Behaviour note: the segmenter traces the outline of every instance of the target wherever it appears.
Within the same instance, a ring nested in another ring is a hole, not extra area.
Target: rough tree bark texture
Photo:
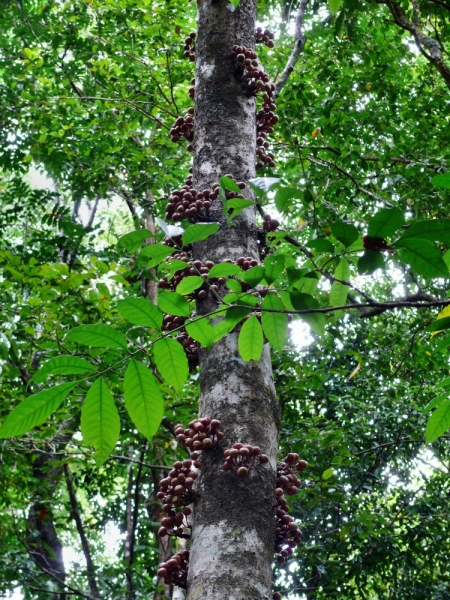
[[[188,580],[187,600],[266,600],[271,597],[272,575],[271,569],[274,547],[274,496],[279,419],[279,409],[274,390],[269,348],[265,348],[260,362],[244,364],[237,351],[237,334],[233,333],[200,354],[200,415],[220,419],[225,436],[222,448],[207,454],[200,473],[192,539]],[[234,44],[254,48],[255,0],[242,0],[234,13],[228,0],[198,0],[198,31],[196,43],[196,63],[194,187],[199,190],[210,188],[221,176],[229,174],[237,180],[246,182],[255,176],[255,148],[256,144],[255,99],[246,97],[234,73],[235,66],[232,48]],[[217,262],[247,256],[258,259],[255,213],[252,209],[246,210],[228,227],[217,198],[210,211],[212,220],[221,222],[220,232],[203,242],[194,245],[195,259]],[[223,450],[237,442],[256,444],[270,457],[270,463],[260,467],[245,480],[221,469]],[[210,298],[197,306],[200,313],[208,312],[217,306]]]

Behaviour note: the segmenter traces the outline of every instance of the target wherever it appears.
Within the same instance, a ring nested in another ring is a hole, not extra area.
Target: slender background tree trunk
[[[220,419],[225,436],[222,447],[208,454],[201,469],[195,510],[188,581],[188,599],[266,600],[271,597],[272,576],[271,567],[274,549],[274,496],[279,419],[279,409],[274,390],[269,348],[265,348],[260,362],[245,364],[239,356],[237,346],[238,333],[232,333],[209,349],[200,350],[201,382],[200,415]],[[214,2],[200,0],[198,4],[199,23],[196,44],[196,64],[194,185],[197,190],[209,188],[223,175],[229,174],[237,180],[246,182],[255,176],[256,117],[255,100],[245,95],[235,74],[235,61],[232,46],[236,44],[253,48],[256,10],[254,0],[242,0],[235,12],[228,0]],[[242,255],[258,259],[257,236],[254,209],[247,209],[228,227],[222,211],[221,201],[217,198],[210,209],[212,220],[222,223],[220,232],[203,242],[194,245],[195,259],[221,262],[226,258],[236,259]],[[241,479],[233,472],[221,470],[223,450],[236,442],[256,444],[270,457],[270,463],[251,472],[249,478]],[[197,306],[200,314],[215,308],[215,301],[209,296]]]

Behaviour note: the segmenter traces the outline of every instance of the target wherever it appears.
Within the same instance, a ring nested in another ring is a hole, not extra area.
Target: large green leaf
[[[188,317],[190,314],[190,308],[189,304],[185,298],[181,294],[174,292],[167,292],[158,296],[158,303],[161,310],[166,313],[172,315],[184,317]]]
[[[176,292],[182,295],[189,295],[194,291],[202,286],[206,282],[203,278],[199,276],[189,276],[184,278],[183,278],[177,286]]]
[[[295,310],[304,310],[320,308],[319,302],[314,298],[308,294],[300,293],[296,291],[291,291],[289,295],[292,305]],[[316,334],[320,336],[324,334],[326,321],[325,315],[321,313],[311,313],[300,315],[303,320],[308,323],[311,328]],[[286,304],[284,297],[283,300]]]
[[[78,375],[89,372],[91,373],[96,371],[96,367],[92,365],[89,361],[80,357],[70,356],[59,356],[51,359],[41,367],[37,373],[31,378],[30,382],[39,383],[45,380],[48,375]]]
[[[165,260],[168,256],[174,252],[174,248],[161,244],[147,244],[141,251],[138,257],[138,266],[142,268],[143,267],[152,268],[156,266]]]
[[[344,0],[328,0],[328,3],[331,14],[334,15],[338,12],[342,4],[342,1]]]
[[[331,306],[340,306],[345,305],[350,287],[338,281],[334,281],[331,287],[329,298]],[[343,257],[340,261],[334,273],[334,275],[337,279],[350,282],[350,268],[347,260]]]
[[[359,235],[358,231],[354,225],[346,223],[340,220],[335,222],[331,225],[332,235],[338,240],[346,247],[350,246],[358,239]]]
[[[239,194],[241,193],[241,189],[233,179],[227,176],[226,176],[219,178],[219,182],[222,187],[226,190],[232,191],[235,192]]]
[[[403,238],[395,243],[396,247],[402,248],[401,256],[402,260],[408,264],[420,275],[431,278],[436,277],[449,277],[449,270],[442,258],[441,254],[437,248],[425,239],[411,238]]]
[[[0,438],[13,437],[19,437],[33,428],[44,423],[49,416],[57,409],[69,393],[79,382],[68,382],[42,391],[23,400],[14,410],[9,413],[0,429]]]
[[[436,175],[436,176],[432,178],[431,183],[436,186],[448,189],[450,189],[450,172],[445,174]]]
[[[209,273],[209,277],[219,278],[222,277],[232,276],[242,272],[242,269],[237,265],[233,263],[221,263],[215,265],[210,269]]]
[[[264,276],[266,281],[270,284],[280,277],[283,271],[284,267],[285,259],[285,255],[282,254],[270,256],[264,259],[264,264],[265,272]]]
[[[98,378],[90,387],[83,402],[81,413],[81,431],[84,443],[95,448],[94,460],[99,468],[108,458],[118,441],[120,430],[120,420],[117,408],[115,404],[114,399],[106,383],[102,378]]]
[[[238,340],[238,347],[240,355],[245,362],[249,362],[251,360],[257,361],[261,358],[264,340],[261,325],[255,315],[251,315],[244,323],[241,329]]]
[[[208,319],[204,318],[197,318],[187,325],[186,326],[186,330],[189,335],[195,340],[199,342],[203,347],[210,347],[214,340],[214,331],[213,327]]]
[[[391,209],[383,209],[378,212],[369,220],[368,229],[368,236],[383,238],[389,237],[405,223],[404,212],[398,208],[395,207]]]
[[[251,310],[249,309],[238,307],[231,307],[226,312],[225,320],[227,323],[230,331],[243,320],[246,316],[250,314]]]
[[[153,437],[158,430],[164,413],[164,403],[157,379],[155,377],[145,365],[131,359],[126,370],[124,380],[124,395],[125,405],[132,421],[140,433],[149,440]]]
[[[132,252],[138,249],[142,244],[144,240],[153,236],[152,232],[146,229],[133,231],[122,236],[119,240],[117,244],[117,249],[125,249]]]
[[[439,241],[450,245],[450,219],[444,218],[439,219],[432,219],[419,221],[410,226],[403,234],[401,238],[394,245],[402,247],[401,244],[404,240],[411,238],[417,238],[422,240]]]
[[[198,223],[191,226],[186,229],[182,236],[183,245],[189,244],[206,239],[217,232],[220,227],[219,223]]]
[[[425,436],[426,443],[431,443],[438,439],[442,435],[450,428],[450,400],[447,400],[438,407],[430,417],[426,425]]]
[[[275,203],[276,207],[279,212],[284,212],[288,210],[290,205],[290,200],[294,198],[298,199],[302,199],[304,194],[303,190],[295,188],[278,188],[275,197]]]
[[[82,325],[72,330],[67,334],[66,339],[81,344],[94,347],[101,347],[113,349],[127,349],[127,341],[125,335],[108,325],[100,324],[96,324],[92,325]]]
[[[127,298],[118,302],[118,311],[126,320],[135,325],[155,328],[159,331],[161,328],[163,317],[163,312],[149,300],[144,298]]]
[[[243,274],[243,281],[252,287],[255,287],[265,276],[265,269],[262,265],[258,265],[251,268]],[[281,264],[281,273],[283,268]]]
[[[172,338],[162,338],[153,345],[153,349],[155,364],[166,383],[173,386],[176,391],[180,392],[187,380],[189,372],[188,362],[185,351],[180,343]]]
[[[234,198],[227,201],[225,205],[225,211],[232,210],[230,217],[233,219],[245,209],[251,206],[254,206],[254,202],[249,200],[238,198]]]
[[[288,316],[286,313],[270,312],[264,312],[268,309],[285,311],[285,307],[281,299],[275,293],[268,293],[265,297],[261,306],[262,314],[262,324],[265,336],[275,350],[281,351],[285,345],[288,334]]]
[[[358,258],[358,274],[372,274],[375,270],[379,268],[383,269],[385,266],[385,261],[383,256],[381,252],[377,251],[369,250],[365,250],[364,254]]]

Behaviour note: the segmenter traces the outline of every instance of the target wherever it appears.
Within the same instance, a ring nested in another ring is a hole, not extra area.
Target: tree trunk
[[[271,596],[274,543],[274,496],[279,419],[279,409],[274,390],[269,348],[265,347],[261,361],[246,364],[239,356],[237,346],[238,333],[232,333],[209,349],[200,349],[200,416],[220,419],[225,436],[221,448],[207,454],[200,473],[191,544],[187,599],[267,600]],[[194,187],[198,190],[209,188],[223,175],[229,174],[238,181],[246,182],[255,176],[256,118],[255,98],[246,96],[235,74],[235,60],[232,45],[254,48],[255,0],[242,0],[234,12],[228,0],[213,2],[199,0],[198,7],[199,22],[196,43],[196,62]],[[221,262],[226,258],[251,257],[259,260],[254,208],[247,209],[228,226],[218,197],[210,209],[211,220],[221,222],[219,233],[193,246],[195,259]],[[262,465],[247,478],[241,479],[233,472],[221,470],[223,450],[237,442],[258,445],[270,458],[270,464]],[[198,312],[203,314],[218,306],[209,295],[207,300],[199,301]]]

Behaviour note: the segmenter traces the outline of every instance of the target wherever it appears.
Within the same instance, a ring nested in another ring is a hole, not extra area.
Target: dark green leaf
[[[369,220],[368,229],[368,236],[383,238],[389,237],[404,225],[405,220],[403,211],[398,208],[393,208],[391,209],[383,209],[378,212]]]
[[[438,439],[442,435],[450,428],[450,400],[447,400],[440,405],[430,417],[426,425],[425,436],[426,443],[431,443]]]
[[[31,378],[30,382],[41,383],[49,375],[78,375],[89,372],[91,373],[96,371],[96,368],[89,362],[85,359],[73,356],[60,356],[51,359],[41,367],[37,373]]]
[[[334,281],[332,284],[329,296],[330,304],[332,306],[340,306],[345,305],[350,287],[338,281]],[[337,279],[350,282],[350,268],[346,259],[342,258],[335,271],[334,275]]]
[[[94,447],[96,451],[94,455],[94,459],[99,467],[107,460],[114,448],[118,440],[120,432],[120,420],[117,408],[115,404],[114,399],[106,383],[102,378],[98,378],[91,386],[88,391],[83,402],[81,413],[81,431],[85,445]]]
[[[381,252],[370,250],[365,250],[364,254],[358,259],[358,274],[372,274],[375,270],[379,268],[383,269],[385,267],[385,263],[384,258]]]
[[[44,423],[47,419],[61,404],[68,394],[79,382],[70,382],[58,385],[50,389],[44,390],[23,400],[14,410],[9,413],[0,429],[0,438],[15,437],[19,437],[33,428]]]
[[[189,276],[184,278],[183,278],[177,286],[176,291],[179,294],[184,295],[188,295],[203,285],[205,281],[202,277],[198,276]]]
[[[295,310],[304,310],[320,308],[319,302],[314,298],[308,294],[301,293],[296,291],[293,291],[289,294],[292,305]],[[318,313],[309,313],[300,315],[303,320],[308,323],[313,331],[320,336],[324,334],[326,321],[324,314]]]
[[[158,430],[164,413],[164,403],[157,379],[155,377],[146,366],[134,360],[131,360],[126,370],[124,380],[124,395],[125,405],[131,419],[139,432],[150,441]]]
[[[413,224],[404,232],[402,236],[395,244],[396,246],[403,247],[402,242],[410,238],[417,238],[422,240],[435,241],[439,241],[450,245],[450,219],[444,218],[440,219],[434,219],[420,221]]]
[[[268,309],[284,311],[285,309],[283,302],[275,293],[268,293],[265,297],[261,306],[262,312],[262,324],[265,336],[275,350],[281,351],[285,345],[288,334],[288,316],[286,313],[270,312],[264,312]]]
[[[153,349],[155,363],[162,377],[167,384],[172,385],[177,392],[181,392],[184,385],[187,380],[189,372],[188,361],[184,349],[180,343],[172,338],[163,338],[155,342]]]
[[[241,329],[238,340],[238,347],[240,355],[245,362],[249,362],[251,360],[258,361],[261,357],[263,346],[263,335],[261,326],[256,316],[252,314],[244,323]]]
[[[340,220],[335,222],[331,225],[332,235],[338,240],[346,247],[350,246],[358,239],[359,235],[358,231],[354,225],[348,224]]]
[[[230,331],[244,319],[252,311],[249,309],[238,307],[232,307],[227,310],[225,319],[228,325]]]
[[[317,238],[309,241],[306,246],[315,250],[321,253],[328,253],[333,254],[335,250],[335,246],[328,239],[324,238]]]
[[[189,317],[190,313],[190,308],[189,304],[185,298],[178,293],[174,292],[167,292],[158,296],[158,304],[161,310],[165,313],[172,315],[184,317]]]
[[[100,347],[112,349],[127,349],[127,341],[125,335],[108,325],[100,324],[95,324],[91,325],[82,325],[72,330],[67,334],[66,339],[76,343],[94,347]]]
[[[448,173],[444,174],[438,175],[432,178],[431,183],[435,186],[450,189],[450,173]]]
[[[192,243],[206,239],[217,232],[220,227],[219,223],[199,223],[190,226],[186,229],[182,236],[182,241],[183,245],[187,245]]]
[[[118,302],[118,311],[125,319],[134,325],[149,327],[153,327],[159,331],[161,328],[163,317],[163,312],[149,300],[144,298],[127,298]]]
[[[132,252],[138,249],[142,244],[144,240],[153,236],[152,232],[146,229],[133,231],[122,236],[119,240],[117,244],[117,249],[125,249]]]
[[[428,326],[426,327],[426,331],[431,332],[439,331],[449,329],[450,327],[450,317],[445,317],[435,321]]]
[[[288,210],[290,205],[290,200],[294,198],[299,199],[303,199],[303,191],[296,188],[278,188],[275,197],[275,203],[276,207],[279,212],[283,212]]]
[[[436,277],[449,277],[449,271],[438,249],[425,239],[411,238],[402,239],[396,242],[394,246],[402,248],[401,256],[402,260],[408,264],[420,275],[431,278]]]
[[[264,263],[265,271],[264,277],[268,284],[272,283],[281,276],[284,268],[285,256],[281,254],[282,255],[276,255],[270,256],[264,259]]]
[[[243,279],[246,284],[250,285],[253,289],[265,276],[265,269],[262,265],[258,265],[253,267],[244,273]]]
[[[152,268],[156,266],[165,260],[168,256],[174,252],[174,248],[161,244],[147,244],[141,251],[138,257],[138,266],[141,267]]]

